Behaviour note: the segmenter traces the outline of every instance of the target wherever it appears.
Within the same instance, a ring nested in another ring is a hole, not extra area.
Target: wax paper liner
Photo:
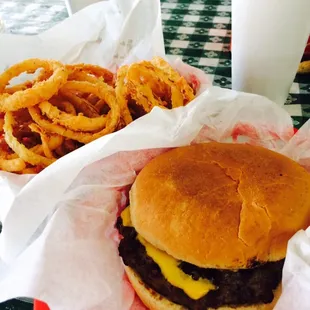
[[[126,205],[128,191],[138,172],[155,156],[174,147],[211,141],[249,143],[262,146],[287,155],[306,167],[310,168],[309,122],[293,137],[293,128],[290,116],[283,110],[265,98],[208,86],[206,77],[199,71],[176,60],[173,65],[191,82],[197,86],[199,96],[187,106],[172,110],[163,110],[156,108],[149,114],[139,119],[120,131],[97,140],[60,159],[35,177],[15,175],[1,172],[0,177],[1,209],[0,214],[4,225],[0,240],[0,252],[3,262],[0,266],[0,301],[19,296],[33,297],[47,302],[53,310],[63,309],[88,310],[99,309],[116,310],[137,309],[137,304],[133,305],[135,295],[125,277],[122,264],[117,251],[117,235],[114,225],[117,214]],[[48,32],[37,37],[22,37],[0,36],[1,46],[8,47],[1,50],[0,66],[2,70],[10,64],[27,57],[50,57],[67,62],[82,61],[110,66],[113,70],[123,63],[148,58],[163,53],[163,43],[161,32],[159,1],[148,0],[126,1],[117,0],[93,5]],[[309,287],[310,268],[306,259],[310,242],[307,232],[299,232],[290,243],[284,273],[284,292],[277,309],[306,309],[308,295],[305,288]],[[25,48],[17,54],[10,52],[21,45]],[[300,300],[298,307],[293,303]],[[143,8],[148,10],[141,13]]]
[[[261,145],[297,158],[295,142],[299,145],[303,143],[303,129],[292,139],[293,129],[290,117],[285,111],[264,98],[211,87],[186,107],[168,111],[156,108],[149,114],[116,133],[98,140],[61,159],[28,182],[16,199],[22,196],[35,197],[30,206],[27,199],[21,199],[11,223],[18,223],[18,217],[22,218],[26,224],[34,224],[33,218],[38,216],[37,208],[47,206],[47,199],[50,203],[51,211],[57,208],[43,233],[12,262],[0,286],[0,298],[5,299],[17,296],[30,296],[46,301],[52,309],[129,309],[135,295],[124,279],[123,268],[117,252],[117,238],[113,227],[117,214],[127,203],[127,193],[137,174],[151,159],[173,147],[211,141],[231,141]],[[58,186],[53,186],[56,181]]]

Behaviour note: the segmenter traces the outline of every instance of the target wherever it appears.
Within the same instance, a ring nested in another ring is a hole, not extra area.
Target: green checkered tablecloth
[[[205,71],[213,82],[214,85],[231,88],[231,77],[230,70],[231,64],[229,47],[230,43],[231,29],[231,6],[230,0],[189,1],[180,1],[162,0],[162,15],[164,36],[167,55],[176,55],[182,58],[186,62]]]
[[[229,48],[231,33],[231,0],[161,0],[162,4],[162,12],[163,28],[167,55],[175,55],[180,57],[186,62],[203,70],[208,73],[214,85],[231,88],[231,54]],[[286,103],[285,108],[292,116],[296,127],[300,127],[310,116],[310,76],[297,76],[292,86]]]

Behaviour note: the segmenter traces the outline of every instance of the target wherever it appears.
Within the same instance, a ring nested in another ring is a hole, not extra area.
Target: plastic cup
[[[0,34],[3,33],[5,33],[5,27],[4,23],[1,18],[0,16]]]
[[[235,90],[263,95],[280,105],[284,105],[294,79],[308,39],[310,31],[310,0],[232,0],[232,88]]]

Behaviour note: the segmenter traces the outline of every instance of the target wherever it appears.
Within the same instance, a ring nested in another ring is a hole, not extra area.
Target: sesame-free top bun
[[[263,148],[242,144],[225,144],[212,142],[173,149],[157,157],[147,164],[139,174],[130,192],[131,218],[136,231],[153,245],[179,260],[185,261],[204,268],[246,268],[254,261],[275,261],[285,258],[288,240],[299,230],[307,228],[310,223],[310,175],[305,169],[292,160],[282,155]]]
[[[143,303],[145,305],[151,310],[186,310],[183,306],[176,304],[170,301],[153,290],[145,285],[138,275],[129,267],[125,267],[126,273],[135,291]],[[224,306],[216,309],[217,310],[272,310],[276,304],[281,294],[282,289],[280,284],[279,287],[275,290],[274,294],[274,298],[271,304],[264,304],[249,306],[232,307],[228,307]],[[210,308],[209,308],[205,310],[215,310]]]

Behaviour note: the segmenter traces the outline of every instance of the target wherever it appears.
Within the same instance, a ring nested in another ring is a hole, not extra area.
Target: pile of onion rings
[[[57,61],[37,59],[29,59],[14,65],[0,75],[0,170],[22,174],[36,174],[59,158],[98,138],[121,129],[139,117],[151,111],[156,106],[167,109],[184,106],[195,97],[195,90],[186,80],[165,61],[158,56],[149,61],[143,61],[120,67],[115,75],[105,68],[94,65],[83,64],[65,65]],[[10,85],[11,80],[23,73],[35,75],[31,80],[15,85]]]

